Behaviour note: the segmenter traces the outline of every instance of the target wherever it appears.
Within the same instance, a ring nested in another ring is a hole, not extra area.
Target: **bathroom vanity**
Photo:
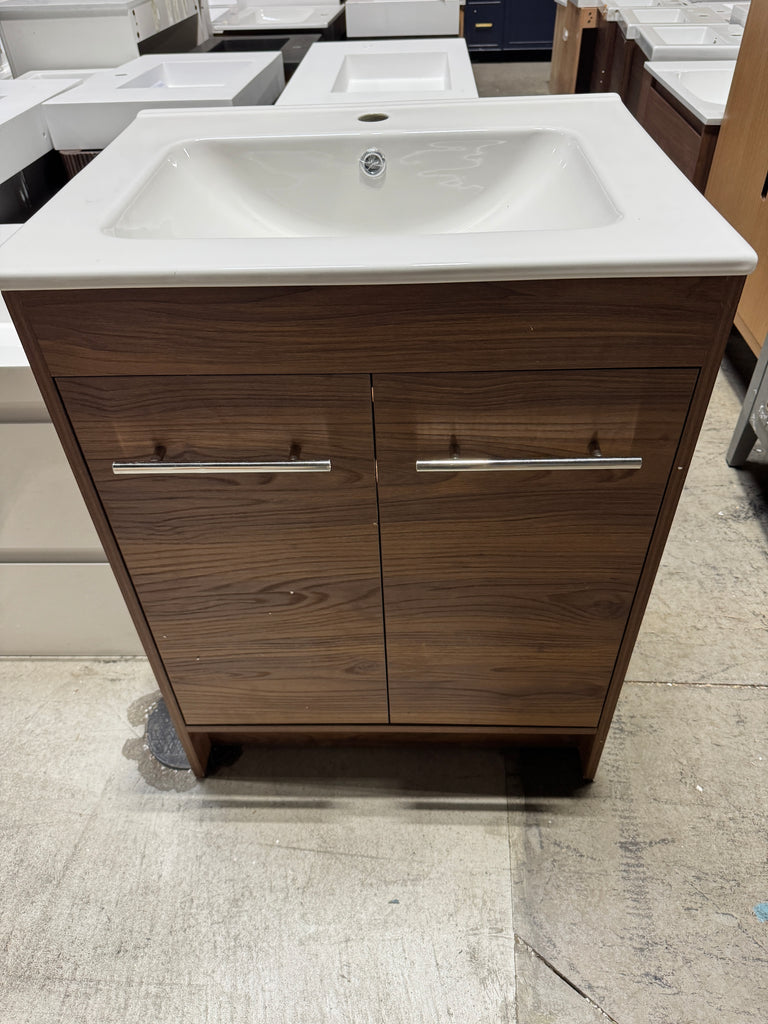
[[[532,173],[524,209],[482,208],[495,227],[483,233],[478,208],[468,226],[457,219],[483,192],[433,214],[429,232],[412,238],[408,266],[394,266],[405,226],[376,237],[358,208],[354,227],[304,217],[300,248],[295,203],[280,192],[292,234],[276,232],[276,193],[250,160],[254,207],[269,193],[273,238],[252,223],[224,249],[221,234],[235,232],[219,203],[213,227],[201,212],[176,222],[166,195],[185,201],[177,151],[167,139],[201,137],[193,115],[143,115],[114,146],[134,144],[132,171],[110,148],[70,184],[63,202],[28,227],[0,267],[6,300],[194,771],[204,774],[211,742],[295,738],[431,739],[576,744],[586,778],[594,775],[746,274],[755,260],[749,248],[659,154],[615,98],[582,100],[488,101],[390,109],[388,121],[359,123],[356,110],[317,109],[313,125],[332,181],[346,194],[346,155],[374,145],[387,155],[395,206],[417,185],[397,176],[420,159],[436,160],[431,178],[465,164],[464,192],[480,186],[475,174]],[[290,147],[302,113],[287,109],[219,114],[219,163],[247,158],[227,147],[248,132]],[[100,233],[90,235],[90,250],[63,265],[52,246],[40,265],[40,231],[53,238],[89,194]],[[639,147],[647,149],[644,178],[663,173],[669,186],[655,214],[624,215]],[[587,129],[591,121],[622,131],[621,156],[603,160]],[[483,169],[478,153],[510,145],[498,171]],[[300,173],[323,173],[304,134]],[[553,196],[579,189],[569,222]],[[667,231],[671,216],[692,217],[690,230]],[[535,188],[553,189],[552,202],[536,209]],[[426,111],[430,128],[415,139],[408,133]],[[426,265],[428,245],[438,245],[441,264]],[[549,215],[563,218],[564,230],[541,227]],[[166,139],[160,166],[151,136]],[[522,228],[499,230],[514,215]],[[386,205],[385,186],[369,194]]]

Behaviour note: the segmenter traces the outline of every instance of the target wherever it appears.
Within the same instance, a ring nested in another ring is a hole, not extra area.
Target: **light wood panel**
[[[759,257],[758,267],[747,279],[737,311],[736,323],[755,352],[759,352],[768,331],[768,201],[766,189],[768,180],[768,2],[755,0],[750,9],[706,189],[707,198],[756,250]]]
[[[60,380],[60,390],[187,723],[327,722],[381,722],[387,720],[369,376],[316,377],[269,377],[93,378]],[[302,459],[331,458],[331,473],[181,476],[114,476],[112,460],[150,459],[160,446],[167,461],[285,460],[298,447]]]
[[[571,94],[576,92],[582,55],[583,32],[587,29],[594,29],[597,23],[597,8],[579,8],[569,2],[566,6],[557,5],[553,41],[550,84],[550,94]]]
[[[392,724],[427,722],[484,725],[597,725],[696,377],[695,370],[570,373],[379,375],[374,377],[383,577]],[[462,457],[587,457],[594,440],[605,455],[642,456],[641,471],[415,473],[415,459],[449,457],[454,440]]]

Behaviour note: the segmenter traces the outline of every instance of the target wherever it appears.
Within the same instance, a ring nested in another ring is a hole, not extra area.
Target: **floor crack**
[[[518,934],[515,934],[515,941],[525,948],[529,952],[539,960],[545,967],[559,978],[569,987],[601,1014],[609,1024],[618,1024],[618,1022],[601,1007],[586,993],[560,971],[548,960]]]

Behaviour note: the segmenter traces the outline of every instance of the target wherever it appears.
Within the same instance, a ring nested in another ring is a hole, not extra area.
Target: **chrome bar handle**
[[[263,461],[169,462],[160,459],[141,461],[113,461],[112,466],[113,475],[148,475],[251,474],[302,473],[331,472],[331,459],[309,460],[292,459],[281,461],[267,462]]]
[[[639,470],[642,466],[642,457],[605,457],[596,453],[587,457],[561,458],[528,458],[506,459],[449,457],[444,459],[416,460],[416,472],[456,472],[586,470]]]

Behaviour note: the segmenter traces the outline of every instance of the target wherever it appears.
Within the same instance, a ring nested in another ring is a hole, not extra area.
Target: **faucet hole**
[[[381,113],[369,113],[358,116],[358,121],[363,122],[378,122],[388,120],[388,115]]]

